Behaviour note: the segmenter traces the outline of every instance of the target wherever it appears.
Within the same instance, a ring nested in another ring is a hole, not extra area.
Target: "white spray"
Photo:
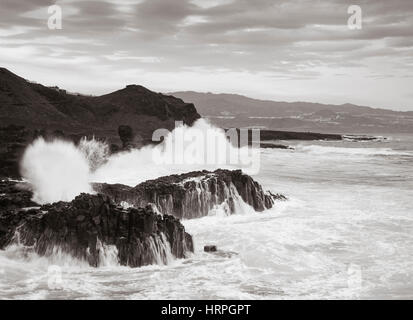
[[[89,184],[89,177],[90,171],[88,162],[84,155],[73,143],[57,140],[46,142],[43,138],[39,138],[27,148],[23,156],[21,164],[21,172],[23,177],[32,184],[33,190],[33,200],[40,204],[58,201],[69,201],[82,192],[91,193],[92,190]]]
[[[49,143],[40,138],[27,148],[21,164],[22,174],[24,178],[32,184],[34,192],[34,201],[41,203],[46,203],[58,201],[70,201],[82,192],[92,193],[90,182],[120,183],[134,186],[144,181],[168,175],[198,170],[212,170],[220,168],[234,169],[239,168],[248,169],[248,162],[259,160],[256,156],[260,151],[252,150],[252,155],[244,150],[235,148],[228,142],[224,131],[209,124],[204,120],[199,120],[191,127],[184,126],[176,128],[173,132],[166,136],[163,143],[155,146],[147,146],[142,148],[116,154],[108,157],[108,148],[106,144],[92,140],[82,140],[77,148],[72,142],[55,140]],[[235,155],[240,157],[240,162],[234,164],[227,161]],[[183,161],[177,161],[177,152],[179,157],[183,151]],[[193,139],[188,142],[188,137],[199,139],[194,143]],[[215,145],[210,143],[212,136],[216,141]],[[205,139],[201,144],[202,131]],[[182,143],[178,152],[176,147]],[[178,139],[183,136],[183,140]]]
[[[147,146],[140,149],[136,149],[111,156],[108,161],[94,172],[91,179],[95,182],[120,183],[134,186],[142,182],[164,176],[201,170],[230,169],[242,168],[247,174],[256,174],[259,167],[259,150],[245,147],[239,149],[233,146],[227,139],[224,130],[215,127],[202,119],[196,122],[192,127],[184,126],[177,127],[167,135],[159,134],[164,137],[164,143],[154,146]],[[154,137],[156,141],[156,131]]]

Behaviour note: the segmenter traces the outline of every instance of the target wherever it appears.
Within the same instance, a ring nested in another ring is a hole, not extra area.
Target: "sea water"
[[[338,141],[284,142],[293,146],[295,150],[263,149],[261,155],[261,170],[254,178],[267,189],[287,196],[289,201],[277,202],[273,209],[258,214],[246,208],[231,216],[215,213],[203,218],[183,221],[186,229],[194,238],[195,252],[186,259],[172,260],[166,265],[154,265],[135,269],[117,265],[115,248],[105,248],[107,260],[97,269],[57,251],[53,257],[41,257],[17,245],[0,252],[0,299],[268,299],[413,299],[413,136],[390,136],[383,140],[364,142]],[[205,253],[202,246],[214,243],[222,252],[218,254]],[[50,286],[50,277],[57,274],[55,284]],[[126,175],[117,182],[127,181],[131,177]]]

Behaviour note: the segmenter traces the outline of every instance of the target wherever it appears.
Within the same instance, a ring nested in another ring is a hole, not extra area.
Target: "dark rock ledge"
[[[220,169],[213,172],[204,170],[177,175],[172,175],[144,182],[134,187],[131,187],[119,184],[107,184],[95,183],[93,186],[96,191],[102,194],[109,196],[115,203],[120,204],[126,202],[135,207],[143,207],[153,203],[161,213],[172,215],[180,219],[187,219],[196,218],[208,215],[209,211],[215,206],[225,204],[229,214],[235,213],[235,203],[239,197],[246,203],[250,205],[254,210],[259,212],[272,207],[275,200],[285,200],[286,198],[282,195],[277,194],[275,195],[270,192],[264,192],[260,184],[247,175],[243,174],[241,170],[224,170]]]
[[[77,258],[88,261],[91,266],[97,266],[102,265],[105,247],[112,245],[116,247],[120,264],[132,267],[138,267],[150,264],[168,262],[168,256],[179,258],[184,258],[188,252],[193,252],[192,237],[185,230],[182,224],[174,216],[155,214],[151,207],[125,210],[117,206],[107,197],[103,195],[97,195],[81,194],[71,202],[61,202],[45,205],[39,208],[15,209],[16,197],[24,200],[28,191],[21,191],[7,196],[7,200],[0,202],[0,249],[5,249],[9,245],[15,242],[30,248],[41,256],[50,256],[56,248]],[[9,184],[7,189],[14,189]],[[7,183],[2,182],[2,188]]]
[[[94,184],[97,195],[81,194],[70,202],[61,202],[40,206],[31,201],[32,194],[27,184],[4,180],[0,181],[0,249],[5,249],[14,242],[24,246],[42,256],[50,256],[58,249],[77,258],[88,261],[91,266],[99,266],[105,263],[106,250],[115,248],[119,264],[134,267],[157,263],[167,263],[170,257],[185,258],[188,252],[193,252],[193,241],[178,219],[183,218],[194,218],[206,216],[214,206],[221,205],[225,207],[229,214],[235,213],[238,204],[242,201],[250,205],[256,212],[271,208],[277,200],[286,200],[284,196],[263,191],[260,184],[238,170],[217,170],[213,172],[201,171],[163,177],[142,183],[133,188],[124,185]],[[125,210],[121,202],[126,202],[133,206]]]

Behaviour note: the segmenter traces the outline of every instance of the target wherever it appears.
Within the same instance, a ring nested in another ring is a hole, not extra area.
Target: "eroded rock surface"
[[[97,195],[81,194],[71,202],[60,202],[26,210],[15,209],[11,207],[0,209],[0,249],[4,249],[9,245],[15,243],[31,248],[41,256],[52,256],[56,250],[60,250],[77,258],[88,261],[91,266],[98,266],[102,264],[109,250],[116,253],[119,264],[134,267],[157,263],[166,264],[172,257],[179,258],[184,258],[188,252],[193,252],[192,237],[185,230],[182,224],[175,217],[168,215],[160,215],[154,212],[150,206],[143,208],[131,208],[127,210],[115,205],[107,196]]]
[[[240,170],[224,170],[220,169],[213,172],[205,171],[199,171],[176,175],[172,175],[144,182],[134,187],[118,184],[94,184],[94,189],[98,192],[109,196],[114,202],[119,204],[125,202],[135,207],[142,207],[152,203],[162,213],[185,219],[196,218],[208,215],[209,211],[216,206],[222,206],[230,214],[235,213],[237,205],[241,200],[259,212],[272,207],[275,200],[285,200],[286,198],[280,194],[275,195],[269,192],[264,192],[260,184]]]

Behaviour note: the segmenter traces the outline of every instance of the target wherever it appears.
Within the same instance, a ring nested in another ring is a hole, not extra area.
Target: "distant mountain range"
[[[202,115],[221,127],[259,127],[271,130],[306,131],[349,134],[354,133],[380,134],[391,133],[413,133],[413,111],[403,112],[354,105],[352,104],[336,105],[302,102],[282,102],[259,100],[233,94],[219,94],[192,92],[174,92],[169,95],[153,92],[139,85],[130,85],[120,90],[101,96],[89,96],[71,93],[57,87],[49,87],[23,79],[4,68],[0,68],[0,126],[21,125],[31,129],[61,130],[70,133],[99,135],[118,138],[117,131],[119,125],[128,125],[145,141],[150,139],[154,130],[158,128],[173,129],[175,120],[181,120],[190,125]]]
[[[259,127],[271,130],[311,131],[328,133],[355,134],[413,133],[413,111],[403,112],[354,105],[350,104],[336,105],[302,102],[282,102],[259,100],[235,94],[216,94],[187,91],[185,92],[174,92],[170,94],[195,104],[198,111],[202,116],[208,118],[215,124],[221,127]]]

